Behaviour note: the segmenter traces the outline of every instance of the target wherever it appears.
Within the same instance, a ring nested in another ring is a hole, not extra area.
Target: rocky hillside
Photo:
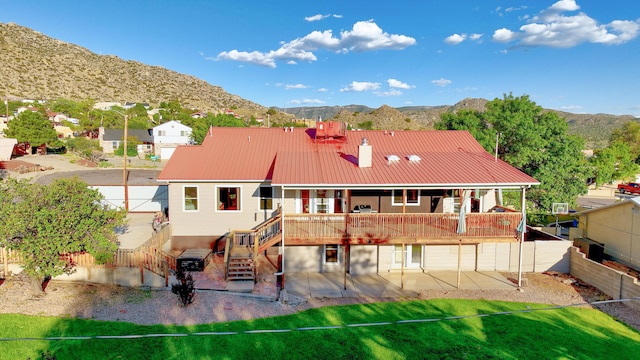
[[[54,39],[32,30],[12,23],[6,24],[0,22],[0,93],[0,97],[40,99],[66,98],[75,100],[90,99],[97,101],[144,102],[155,105],[163,101],[179,100],[183,106],[204,111],[215,112],[234,107],[259,112],[267,111],[265,107],[226,92],[220,87],[211,85],[200,79],[156,66],[150,66],[134,61],[126,61],[115,56],[98,55],[84,48]]]

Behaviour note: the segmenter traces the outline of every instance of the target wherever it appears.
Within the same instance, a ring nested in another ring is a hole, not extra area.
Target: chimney
[[[372,147],[368,143],[367,138],[362,138],[362,141],[358,148],[358,166],[361,168],[365,168],[372,167]]]

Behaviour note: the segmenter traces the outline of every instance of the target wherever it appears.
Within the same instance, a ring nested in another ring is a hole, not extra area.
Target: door
[[[404,264],[405,268],[420,268],[422,259],[422,245],[405,245],[403,255],[402,249],[402,245],[394,245],[393,260],[393,268],[401,268],[402,264],[403,257],[404,255]]]

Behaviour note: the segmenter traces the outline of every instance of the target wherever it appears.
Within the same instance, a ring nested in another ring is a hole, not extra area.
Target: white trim
[[[214,211],[221,213],[238,213],[242,212],[243,208],[244,207],[242,203],[243,201],[242,186],[238,186],[234,184],[226,185],[221,184],[215,186],[215,195],[214,193],[215,201],[215,207]],[[219,193],[219,188],[233,188],[238,189],[237,195],[239,198],[237,201],[238,210],[223,210],[219,209],[220,204]]]
[[[322,248],[323,253],[322,254],[322,259],[323,265],[335,266],[341,264],[341,252],[342,254],[341,246],[338,244],[324,244]],[[326,254],[327,248],[327,246],[336,246],[337,250],[337,261],[335,262],[327,262]]]
[[[420,189],[392,189],[391,200],[391,205],[394,206],[420,206],[421,200],[421,198]],[[404,199],[404,190],[413,190],[417,191],[417,202],[415,203],[410,203],[405,201],[408,199]],[[395,192],[398,191],[403,191],[403,202],[399,202],[399,203],[395,201]]]
[[[274,200],[275,188],[270,185],[260,185],[258,188],[259,206],[259,210],[274,210]],[[261,201],[267,197],[263,198],[260,193],[262,188],[267,188],[271,189],[271,198],[270,196],[271,202],[271,208],[267,208],[263,209],[261,207],[263,202]]]
[[[199,200],[200,199],[200,195],[199,186],[197,185],[183,185],[182,188],[182,210],[185,212],[198,212],[201,206],[201,204]],[[187,187],[192,188],[196,188],[196,198],[197,208],[195,209],[186,209],[186,204],[185,202],[186,198],[185,194],[185,190]]]

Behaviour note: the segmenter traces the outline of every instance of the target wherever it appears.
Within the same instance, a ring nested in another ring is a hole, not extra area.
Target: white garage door
[[[160,156],[161,160],[168,160],[173,154],[176,148],[174,147],[162,147],[161,150]]]

